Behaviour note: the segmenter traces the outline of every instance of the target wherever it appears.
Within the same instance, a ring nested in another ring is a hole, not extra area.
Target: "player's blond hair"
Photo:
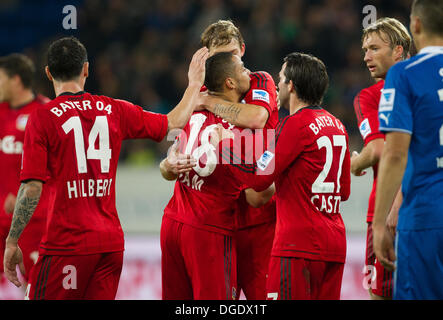
[[[243,46],[244,42],[243,38],[238,28],[234,24],[231,20],[218,20],[218,21],[208,26],[201,35],[201,39],[202,45],[208,48],[223,45],[229,44],[233,39],[237,40],[241,48]]]
[[[396,46],[399,45],[403,47],[403,59],[407,59],[411,48],[411,37],[408,32],[405,26],[401,22],[394,18],[385,17],[377,20],[363,30],[362,39],[362,43],[368,35],[372,33],[375,33],[382,39],[389,42],[390,46],[392,49]]]

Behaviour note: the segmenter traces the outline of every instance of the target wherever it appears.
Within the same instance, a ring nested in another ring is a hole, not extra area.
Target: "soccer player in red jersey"
[[[5,248],[5,243],[11,223],[17,192],[20,186],[20,171],[25,129],[29,115],[35,109],[41,107],[50,100],[42,95],[34,94],[32,86],[35,70],[33,62],[27,57],[21,54],[12,54],[0,58],[0,100],[3,104],[0,108],[0,176],[2,180],[0,187],[0,256],[2,261]],[[50,186],[44,190],[34,215],[20,239],[19,244],[22,249],[24,266],[23,275],[26,281],[30,271],[38,257],[38,247],[46,225],[46,213],[49,207]],[[3,264],[0,265],[0,272],[3,272]]]
[[[354,107],[361,135],[364,141],[364,146],[360,153],[354,152],[351,158],[351,172],[357,176],[365,175],[365,169],[372,167],[373,171],[373,186],[369,199],[367,215],[367,230],[365,272],[369,281],[368,286],[371,299],[392,299],[393,273],[385,269],[376,258],[372,244],[372,225],[375,203],[378,164],[384,146],[385,136],[379,129],[379,117],[378,108],[386,75],[390,67],[397,62],[408,58],[411,40],[407,30],[398,20],[391,18],[381,18],[371,25],[364,29],[362,39],[362,47],[365,53],[364,60],[373,78],[380,80],[373,85],[360,91],[354,99]],[[401,192],[399,191],[388,218],[387,222],[391,232],[395,235],[398,213],[402,199]]]
[[[339,299],[346,252],[345,227],[339,211],[340,202],[348,199],[350,192],[350,159],[347,133],[343,124],[331,114],[319,106],[328,86],[328,78],[325,66],[320,60],[310,55],[299,53],[292,53],[286,57],[279,75],[279,105],[289,109],[290,115],[283,119],[277,127],[275,150],[269,148],[253,166],[238,165],[233,162],[235,155],[230,147],[225,147],[224,130],[216,129],[211,143],[219,147],[224,160],[229,162],[230,166],[238,168],[236,175],[256,190],[262,190],[275,181],[276,191],[277,219],[267,284],[267,299]]]
[[[161,141],[170,129],[184,127],[194,109],[195,102],[204,79],[204,65],[207,55],[207,48],[202,48],[194,54],[188,71],[189,84],[180,103],[167,115],[151,113],[126,101],[91,94],[83,91],[88,72],[87,51],[75,37],[59,39],[51,44],[47,54],[48,64],[45,69],[49,80],[53,82],[56,98],[30,115],[25,137],[22,169],[20,179],[22,183],[18,193],[11,226],[7,240],[4,261],[5,275],[17,286],[21,286],[16,273],[16,265],[22,263],[22,253],[16,243],[38,204],[43,184],[47,179],[47,169],[55,179],[56,191],[54,207],[48,213],[47,228],[40,245],[40,256],[30,276],[26,297],[30,299],[115,299],[123,261],[124,239],[115,204],[115,183],[116,171],[122,139],[146,138]]]
[[[273,193],[275,189],[271,187],[268,192],[257,193],[252,189],[244,189],[237,203],[237,212],[236,216],[237,224],[236,238],[237,254],[237,275],[239,294],[242,289],[246,298],[250,300],[266,300],[266,281],[271,249],[274,236],[276,216],[275,197]],[[275,83],[270,74],[266,72],[250,72],[250,89],[244,96],[241,102],[234,103],[212,95],[207,95],[203,102],[207,109],[231,123],[241,128],[245,128],[263,130],[263,134],[266,138],[268,129],[274,130],[279,120]],[[220,20],[207,27],[201,36],[202,44],[208,48],[210,55],[220,52],[228,51],[241,57],[245,54],[245,43],[239,30],[230,20]]]
[[[179,139],[178,147],[181,154],[191,154],[197,161],[193,170],[178,175],[170,166],[171,162],[170,156],[161,163],[162,175],[169,180],[176,180],[173,196],[165,209],[161,231],[162,263],[162,299],[222,299],[229,300],[236,299],[238,294],[236,276],[236,250],[234,233],[236,229],[235,212],[236,203],[244,186],[236,177],[230,167],[218,164],[218,158],[214,148],[210,143],[210,137],[213,130],[218,124],[228,128],[238,128],[209,111],[205,110],[194,113]],[[244,66],[240,57],[229,52],[221,52],[212,56],[207,60],[205,84],[210,94],[216,94],[233,103],[241,100],[250,87],[250,72]]]

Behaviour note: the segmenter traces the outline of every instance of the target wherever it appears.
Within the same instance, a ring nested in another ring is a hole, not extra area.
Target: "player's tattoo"
[[[236,121],[239,114],[241,110],[241,108],[236,106],[233,104],[228,105],[220,104],[216,104],[214,109],[214,113],[229,122]]]
[[[27,183],[30,185],[28,187],[33,189],[32,195],[28,195],[25,191],[26,184],[22,183],[18,192],[10,230],[9,233],[9,237],[13,239],[18,239],[32,216],[38,204],[40,198],[41,192],[41,186],[32,181]]]

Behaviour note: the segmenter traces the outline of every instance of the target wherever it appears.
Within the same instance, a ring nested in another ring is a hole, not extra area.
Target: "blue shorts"
[[[394,274],[394,299],[399,300],[408,300],[443,299],[443,229],[430,229],[415,231],[397,231],[396,248],[397,263],[396,270]]]

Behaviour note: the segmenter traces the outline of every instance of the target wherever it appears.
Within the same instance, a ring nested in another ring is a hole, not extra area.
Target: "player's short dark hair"
[[[443,36],[443,1],[439,0],[413,0],[411,12],[414,15],[419,17],[423,25],[424,30],[429,33],[441,36]]]
[[[205,85],[209,91],[219,92],[223,91],[223,84],[226,79],[227,78],[234,75],[234,69],[233,52],[219,52],[210,57],[206,60],[205,81]]]
[[[77,78],[81,73],[84,63],[87,62],[87,51],[83,44],[75,37],[67,37],[54,41],[49,47],[47,54],[47,65],[53,78],[60,81],[68,81]]]
[[[325,94],[329,84],[329,78],[324,63],[316,57],[309,54],[295,52],[287,55],[284,59],[286,66],[284,73],[287,84],[291,79],[292,81],[296,92],[299,99],[310,105],[320,105],[322,102],[324,94]]]
[[[7,56],[0,57],[0,69],[4,70],[5,73],[10,77],[17,75],[19,76],[24,87],[29,89],[32,88],[34,78],[35,74],[35,68],[34,64],[31,59],[26,56],[18,53],[14,53]]]

